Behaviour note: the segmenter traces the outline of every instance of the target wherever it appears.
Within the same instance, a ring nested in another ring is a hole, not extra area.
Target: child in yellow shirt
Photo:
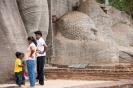
[[[15,55],[16,55],[15,67],[14,70],[16,78],[16,84],[21,88],[22,80],[22,64],[21,60],[23,56],[22,57],[22,53],[18,52],[17,51]]]

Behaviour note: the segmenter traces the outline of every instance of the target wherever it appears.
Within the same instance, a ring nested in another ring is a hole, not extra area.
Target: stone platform
[[[84,69],[72,68],[64,68],[50,67],[45,67],[45,76],[47,79],[47,81],[45,81],[45,85],[40,87],[41,86],[36,86],[36,88],[69,88],[133,88],[133,71],[132,66],[128,65],[121,65],[111,66],[105,65],[103,66],[91,66]],[[17,88],[15,84],[2,84],[4,85],[0,85],[0,88]],[[29,86],[29,82],[27,81],[25,86],[22,88],[27,88]]]
[[[117,66],[115,67],[110,69],[104,68],[87,68],[83,69],[73,68],[57,68],[49,67],[51,68],[47,67],[45,69],[45,75],[47,79],[60,79],[75,80],[110,80],[117,81],[123,79],[121,80],[125,79],[128,80],[126,79],[130,80],[128,79],[132,80],[133,78],[133,70],[132,68],[128,68],[121,66]]]
[[[70,87],[64,87],[67,88],[133,88],[133,80],[127,80],[129,81],[124,80],[126,81],[120,81],[106,82],[101,83],[91,84],[83,85]]]
[[[45,85],[43,86],[37,86],[34,88],[133,88],[133,80],[128,80],[114,81],[89,81],[75,80],[47,80],[46,82],[45,80]],[[18,87],[14,85],[16,84],[2,84],[4,85],[0,85],[0,88],[16,88]],[[26,88],[29,86],[29,82],[26,82],[26,85],[21,87]]]

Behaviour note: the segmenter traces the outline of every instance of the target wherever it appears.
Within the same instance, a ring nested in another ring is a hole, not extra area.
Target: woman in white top
[[[28,40],[29,46],[26,53],[26,59],[25,57],[26,60],[28,73],[30,82],[30,87],[28,88],[34,88],[35,84],[35,74],[34,70],[35,66],[35,58],[36,48],[37,50],[36,46],[37,44],[35,38],[31,36],[29,36],[27,40]]]

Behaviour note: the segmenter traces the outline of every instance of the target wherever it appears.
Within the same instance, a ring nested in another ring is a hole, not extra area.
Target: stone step
[[[76,80],[74,79],[79,80],[113,80],[128,79],[133,79],[133,69],[87,69],[89,68],[83,69],[67,68],[54,68],[50,69],[52,68],[49,69],[45,68],[45,75],[47,79],[65,79]]]
[[[68,87],[64,87],[67,88],[133,88],[133,80],[125,80],[121,81],[117,81],[115,82],[114,80],[114,82],[100,83],[94,84],[90,84],[78,86]]]
[[[86,67],[86,68],[93,69],[115,69],[116,67],[119,68],[117,67],[121,68],[119,67],[123,68],[121,67],[127,67],[131,65],[131,63],[122,63],[114,64],[110,64],[100,63],[102,64],[94,63],[96,64],[91,64]],[[47,66],[44,68],[52,68],[50,69],[55,68],[68,68],[68,66],[66,65],[53,65],[51,66]]]
[[[0,84],[0,88],[17,88],[19,87],[15,84]]]

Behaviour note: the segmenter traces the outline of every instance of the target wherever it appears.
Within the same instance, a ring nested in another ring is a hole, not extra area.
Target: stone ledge
[[[70,79],[74,80],[72,79],[77,80],[113,80],[128,79],[133,79],[133,70],[131,69],[79,69],[63,68],[47,69],[49,68],[45,69],[45,75],[47,79],[68,79],[72,80]]]
[[[94,88],[133,88],[133,80],[126,80],[122,81],[119,81],[111,82],[104,84],[106,83],[101,83],[93,84],[83,85],[70,87],[64,87],[67,88],[91,88],[89,87]]]
[[[92,69],[111,69],[120,68],[124,68],[132,65],[130,64],[132,63],[123,63],[113,64],[109,64],[105,63],[107,64],[103,63],[102,64],[94,63],[96,64],[91,64],[85,68]],[[53,64],[49,67],[46,66],[45,68],[51,68],[55,67],[59,69],[60,68],[68,68],[68,65],[61,65]]]
[[[19,87],[15,84],[3,84],[5,85],[0,85],[0,88],[17,88]]]

